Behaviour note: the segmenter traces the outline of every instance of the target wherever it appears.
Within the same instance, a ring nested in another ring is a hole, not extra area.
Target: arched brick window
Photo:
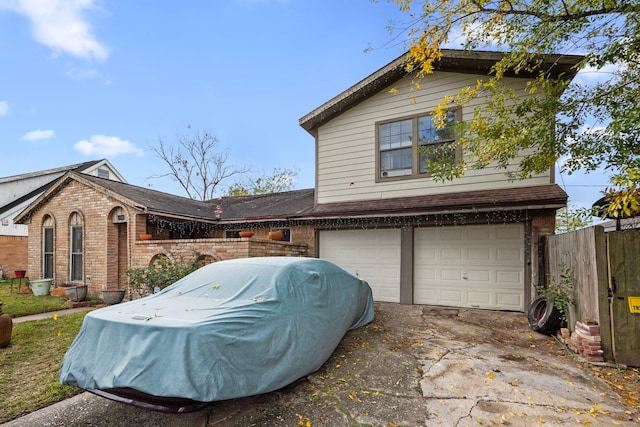
[[[42,229],[42,247],[43,253],[42,260],[42,278],[54,278],[54,249],[55,251],[54,238],[55,232],[54,228],[55,224],[53,219],[50,215],[46,215],[43,220]]]
[[[70,251],[71,255],[70,264],[70,281],[83,281],[83,223],[81,215],[79,213],[75,212],[70,215]]]

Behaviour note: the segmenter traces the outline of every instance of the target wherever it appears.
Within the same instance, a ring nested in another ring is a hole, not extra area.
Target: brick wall
[[[2,266],[3,272],[7,277],[12,278],[15,270],[27,270],[27,275],[31,274],[28,268],[28,237],[24,236],[0,236],[0,266]]]
[[[156,254],[172,254],[190,259],[196,251],[211,261],[215,261],[243,257],[268,256],[314,256],[313,227],[293,226],[290,232],[295,243],[268,241],[268,228],[257,230],[254,237],[238,239],[212,238],[176,240],[159,240],[141,241],[138,236],[146,231],[146,216],[133,208],[125,206],[105,192],[99,191],[75,181],[71,181],[51,198],[43,203],[30,219],[28,243],[24,245],[24,267],[29,272],[42,272],[42,225],[46,216],[52,216],[54,223],[54,283],[58,285],[70,282],[70,219],[73,212],[80,214],[83,224],[83,284],[87,285],[89,296],[100,296],[103,288],[114,289],[124,289],[128,287],[127,269],[148,264]],[[125,223],[113,223],[113,213],[118,206],[124,210]],[[29,274],[32,279],[40,278],[40,274]]]
[[[187,260],[193,258],[195,251],[203,257],[210,257],[214,262],[224,260],[248,257],[271,256],[309,256],[307,246],[286,242],[276,242],[253,236],[252,238],[230,239],[219,238],[205,239],[163,240],[137,241],[133,247],[132,266],[139,267],[148,265],[157,254],[173,255],[175,257],[182,257]]]
[[[117,254],[118,248],[117,229],[109,215],[115,207],[121,206],[117,201],[105,194],[72,180],[68,185],[64,187],[52,198],[44,203],[32,216],[29,225],[28,271],[42,271],[42,226],[45,216],[50,215],[54,221],[54,283],[58,285],[70,282],[70,220],[72,213],[76,212],[82,217],[83,235],[83,280],[77,284],[87,284],[89,295],[99,295],[103,286],[113,279],[107,272],[118,264],[113,262],[113,256]],[[131,213],[123,206],[129,217]],[[116,232],[116,238],[112,237]]]

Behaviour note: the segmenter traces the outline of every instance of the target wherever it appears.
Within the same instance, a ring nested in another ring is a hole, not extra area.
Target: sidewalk
[[[54,312],[41,313],[37,314],[12,318],[14,324],[19,323],[26,322],[24,321],[40,320],[52,318],[55,312],[59,316],[85,311],[95,308],[90,306],[88,307],[81,307],[66,309],[64,309]]]

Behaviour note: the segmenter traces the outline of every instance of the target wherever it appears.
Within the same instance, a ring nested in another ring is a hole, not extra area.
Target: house
[[[203,264],[226,259],[256,256],[313,256],[313,229],[305,224],[296,224],[283,218],[299,216],[313,207],[313,190],[300,190],[259,196],[227,197],[205,201],[194,200],[124,183],[69,171],[59,179],[17,216],[16,222],[29,225],[29,270],[41,272],[41,278],[54,278],[56,285],[71,284],[87,284],[89,295],[99,296],[103,289],[128,289],[127,269],[147,265],[162,256],[190,258],[197,254],[199,264]],[[267,237],[270,230],[275,228],[285,231],[286,241],[272,241]],[[239,232],[243,230],[254,230],[255,238],[239,238]],[[142,240],[142,234],[151,234],[151,240]]]
[[[68,171],[73,171],[84,174],[97,176],[122,182],[126,182],[108,160],[102,159],[56,168],[0,178],[0,265],[6,275],[10,277],[15,269],[27,269],[27,246],[28,226],[14,222],[14,218],[58,179]]]
[[[317,219],[324,219],[327,226],[317,227],[318,256],[328,259],[366,279],[372,286],[375,299],[381,301],[523,311],[528,305],[540,277],[541,262],[538,243],[541,237],[553,233],[556,209],[566,206],[567,195],[554,181],[553,170],[519,181],[510,181],[503,171],[491,168],[467,171],[463,177],[444,183],[433,180],[421,161],[417,148],[418,140],[427,145],[444,146],[456,140],[455,134],[447,127],[436,131],[431,122],[431,113],[446,95],[466,86],[473,87],[477,80],[487,75],[503,53],[444,50],[435,72],[421,80],[420,90],[412,90],[415,76],[405,70],[403,55],[301,118],[299,124],[315,138],[316,152],[315,206],[310,215]],[[564,73],[570,79],[576,72],[571,68],[583,58],[576,56],[547,56],[544,61],[550,73]],[[526,95],[527,74],[506,76],[505,82],[514,90]],[[472,119],[474,106],[449,110],[450,122]],[[465,156],[460,152],[449,150],[450,156]]]
[[[473,86],[502,57],[501,53],[446,50],[434,73],[422,79],[420,91],[409,91],[415,76],[405,70],[403,55],[301,118],[299,124],[314,137],[316,149],[316,184],[314,189],[255,196],[221,198],[203,202],[186,199],[142,188],[69,172],[18,215],[17,222],[29,224],[29,269],[47,271],[45,265],[54,264],[53,276],[58,283],[68,280],[89,284],[89,292],[96,295],[102,286],[123,288],[127,285],[126,269],[150,263],[159,256],[199,254],[201,263],[244,256],[283,255],[318,256],[332,261],[369,282],[378,301],[524,311],[543,275],[539,243],[542,237],[553,233],[556,209],[566,206],[567,194],[554,183],[553,170],[519,181],[510,181],[501,169],[470,170],[462,177],[449,182],[436,182],[422,166],[415,145],[419,135],[429,144],[445,146],[457,138],[448,128],[436,131],[430,124],[430,114],[446,94],[468,85]],[[551,56],[544,58],[552,73],[563,73],[570,78],[575,73],[572,68],[582,57]],[[504,78],[513,89],[525,91],[528,76],[522,73]],[[473,110],[466,107],[450,110],[450,121],[471,119]],[[284,229],[288,234],[285,242],[271,242],[266,235],[270,228]],[[254,238],[239,238],[240,230],[253,230]],[[55,253],[45,253],[45,249],[53,234]],[[141,233],[152,234],[152,240],[139,240]],[[465,156],[460,151],[448,150],[451,156]]]

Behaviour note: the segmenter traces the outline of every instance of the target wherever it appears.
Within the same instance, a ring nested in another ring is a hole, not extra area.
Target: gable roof
[[[0,186],[33,178],[52,176],[49,180],[40,185],[36,186],[25,193],[20,195],[0,206],[0,215],[6,213],[39,195],[54,185],[57,179],[65,173],[71,171],[80,173],[89,171],[106,164],[113,173],[123,182],[127,182],[106,159],[101,159],[55,168],[21,174],[0,178]]]
[[[331,99],[299,119],[300,126],[315,136],[316,129],[340,114],[356,105],[362,101],[398,81],[412,72],[407,70],[405,66],[407,57],[405,53],[346,90]],[[454,50],[456,49],[442,49],[442,58],[434,64],[434,70],[439,71],[449,71],[478,74],[488,74],[494,64],[504,57],[505,52]],[[573,77],[576,73],[574,66],[582,60],[584,56],[572,55],[543,55],[543,67],[556,76],[562,73],[569,77]],[[526,78],[531,78],[532,74],[522,73],[509,75]]]
[[[49,189],[18,215],[15,222],[23,222],[73,180],[82,183],[144,213],[177,219],[194,220],[209,222],[233,222],[277,220],[299,215],[312,210],[314,199],[314,190],[310,189],[251,196],[225,197],[204,201],[200,201],[129,184],[73,172],[69,172],[62,177]]]

